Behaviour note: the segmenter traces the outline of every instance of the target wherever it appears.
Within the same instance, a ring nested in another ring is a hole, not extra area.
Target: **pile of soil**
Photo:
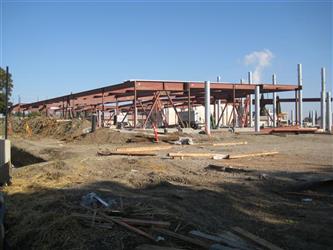
[[[26,135],[33,135],[44,136],[42,137],[48,136],[53,137],[59,139],[65,139],[65,140],[77,137],[82,134],[84,129],[90,128],[90,122],[86,120],[77,119],[67,120],[58,120],[46,117],[38,116],[39,117],[23,118],[15,118],[11,119],[11,124],[13,132],[16,133]]]
[[[99,128],[101,129],[97,129],[94,133],[91,133],[83,134],[75,138],[74,142],[76,143],[85,144],[93,144],[91,143],[98,144],[108,144],[106,143],[120,144],[128,142],[130,142],[131,138],[136,136],[135,135],[135,134],[122,133],[118,131],[107,128]]]

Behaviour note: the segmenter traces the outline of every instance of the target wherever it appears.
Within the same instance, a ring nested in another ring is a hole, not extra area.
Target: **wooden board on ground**
[[[111,152],[97,152],[98,155],[101,156],[119,155],[138,156],[156,156],[156,154],[154,153],[146,153],[142,152],[144,153],[138,152],[126,152],[116,151],[118,152],[114,151],[109,151]]]
[[[172,231],[160,228],[154,228],[153,230],[155,231],[166,235],[183,241],[202,247],[206,249],[209,249],[210,246],[211,245],[203,241],[193,238],[183,235],[173,232]]]
[[[172,148],[172,146],[170,145],[160,145],[158,146],[151,146],[141,147],[143,146],[135,147],[124,147],[116,148],[116,151],[123,152],[140,152],[153,151],[166,150]]]
[[[248,144],[248,142],[246,141],[242,141],[244,142],[231,142],[219,143],[215,143],[211,145],[214,146],[221,146],[225,147],[229,146],[244,145]]]
[[[220,233],[216,235],[207,234],[196,230],[193,230],[189,232],[190,235],[204,239],[208,240],[213,242],[220,243],[229,247],[232,249],[247,250],[251,250],[256,248],[252,247],[245,241],[238,236],[229,231],[226,231],[222,233]]]
[[[228,156],[224,154],[212,153],[188,153],[182,152],[184,153],[169,153],[168,156],[175,158],[193,157],[204,158],[218,158],[222,159],[227,157]]]
[[[145,244],[143,245],[138,246],[134,249],[137,250],[183,250],[183,249],[171,247],[160,246],[152,245]]]
[[[239,227],[233,227],[232,230],[236,233],[255,243],[260,246],[270,250],[281,250],[283,249],[261,238],[260,237],[253,234]]]
[[[264,156],[275,155],[279,153],[280,152],[274,151],[270,152],[266,152],[252,153],[247,154],[231,155],[227,155],[229,156],[225,159],[235,159],[251,157]]]

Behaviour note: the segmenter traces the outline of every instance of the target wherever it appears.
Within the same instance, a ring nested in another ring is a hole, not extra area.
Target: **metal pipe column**
[[[255,132],[260,132],[260,87],[258,84],[255,89]]]
[[[252,96],[250,93],[249,98],[249,121],[250,119],[249,126],[252,127],[253,127],[253,121],[252,106]],[[252,72],[248,72],[248,83],[251,84],[252,84]]]
[[[211,126],[210,121],[210,81],[205,81],[205,130],[207,135],[209,135],[211,134],[210,129]]]
[[[217,120],[218,122],[221,114],[221,101],[219,98],[217,101]],[[221,81],[221,77],[219,75],[217,78],[217,82],[220,82]],[[221,127],[220,126],[219,121],[217,124],[217,128]]]
[[[9,138],[8,137],[8,105],[9,89],[9,69],[7,65],[6,70],[6,74],[5,91],[5,139]]]
[[[328,132],[332,132],[332,114],[331,103],[332,105],[331,100],[331,92],[329,91],[327,92],[326,105],[326,109],[327,115],[326,120],[327,118],[327,124],[326,129]]]
[[[273,92],[273,127],[276,127],[277,125],[277,120],[276,105],[276,92]],[[272,81],[273,85],[276,85],[276,76],[274,73],[272,76]]]
[[[316,125],[315,112],[315,110],[312,110],[312,126],[315,127]]]
[[[321,68],[321,127],[325,132],[326,128],[326,121],[325,104],[325,99],[326,85],[325,68]]]
[[[291,110],[291,118],[290,116],[291,125],[294,125],[294,110]]]
[[[298,64],[298,85],[300,89],[298,91],[298,96],[299,100],[298,104],[299,106],[298,110],[299,114],[298,115],[300,127],[303,127],[303,113],[302,115],[303,109],[303,105],[302,88],[303,81],[302,70],[302,64]]]

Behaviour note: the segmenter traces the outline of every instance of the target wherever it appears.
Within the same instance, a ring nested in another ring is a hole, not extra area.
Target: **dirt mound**
[[[40,117],[34,117],[21,119],[17,118],[11,119],[11,123],[13,132],[29,136],[35,135],[42,136],[48,136],[53,137],[59,139],[66,139],[74,138],[81,135],[83,133],[83,129],[89,128],[91,126],[89,121],[85,120],[76,119],[70,120],[58,120],[50,118],[44,117],[38,116]]]
[[[130,140],[131,136],[131,135],[106,128],[100,128],[102,129],[98,129],[93,133],[89,133],[80,135],[79,137],[76,137],[74,142],[77,143],[89,144],[91,143],[100,144],[104,144],[111,143],[118,144],[125,143]]]

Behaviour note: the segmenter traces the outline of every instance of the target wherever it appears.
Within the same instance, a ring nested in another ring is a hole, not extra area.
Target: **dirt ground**
[[[15,133],[11,136],[12,146],[12,161],[15,166],[12,172],[12,185],[4,188],[7,209],[6,220],[6,238],[9,249],[134,249],[137,245],[150,242],[145,238],[116,225],[111,229],[99,228],[82,224],[78,218],[71,217],[72,211],[80,211],[81,196],[93,191],[106,199],[120,199],[127,207],[156,211],[151,213],[151,218],[170,221],[172,230],[177,229],[179,233],[185,234],[193,228],[212,234],[238,226],[284,249],[332,249],[333,245],[333,157],[333,136],[317,134],[299,135],[260,135],[221,133],[216,133],[209,139],[204,135],[192,135],[193,141],[200,145],[173,145],[171,149],[157,151],[157,156],[97,156],[97,150],[113,150],[119,147],[140,147],[152,144],[149,136],[143,136],[138,133],[123,133],[107,129],[100,129],[94,133],[72,139],[68,141],[44,135],[23,136]],[[166,153],[173,152],[212,152],[224,154],[237,154],[277,150],[279,154],[272,156],[224,160],[197,158],[171,159]],[[213,146],[208,144],[215,141],[222,142],[248,141],[248,144],[229,147]],[[168,239],[164,245],[172,245],[190,249],[198,248],[173,239]],[[246,171],[230,172],[220,171],[219,166],[240,168]],[[317,181],[326,181],[324,185],[310,185]],[[161,141],[158,145],[171,145]]]

